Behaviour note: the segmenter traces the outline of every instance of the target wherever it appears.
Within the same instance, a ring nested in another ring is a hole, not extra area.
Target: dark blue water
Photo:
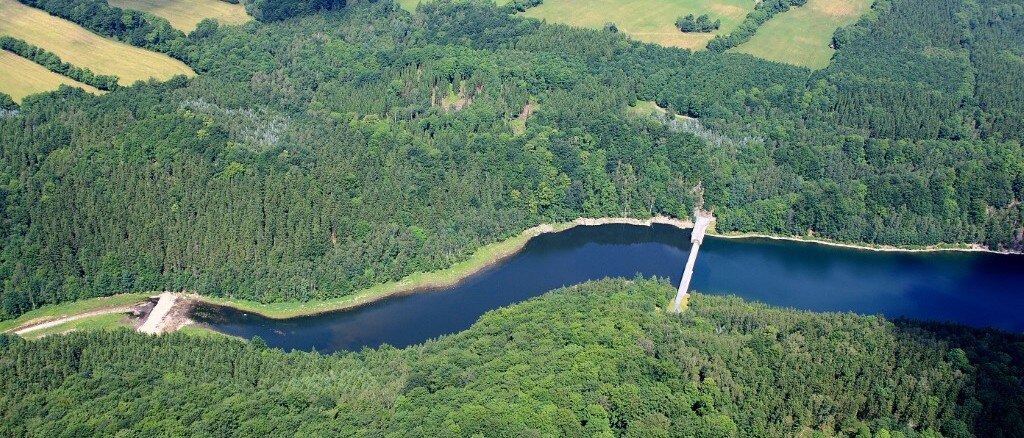
[[[729,239],[706,237],[700,251],[691,288],[701,293],[731,294],[768,304],[817,311],[842,311],[953,322],[982,327],[991,326],[1024,333],[1024,256],[957,252],[923,253],[877,252],[767,239]],[[402,347],[469,328],[484,312],[533,297],[559,287],[606,277],[660,276],[678,284],[690,245],[688,232],[668,226],[607,225],[577,228],[534,238],[519,254],[450,288],[393,297],[355,309],[284,320],[275,320],[222,307],[200,304],[193,313],[193,319],[224,333],[245,337],[260,336],[272,347],[327,352],[387,344]]]

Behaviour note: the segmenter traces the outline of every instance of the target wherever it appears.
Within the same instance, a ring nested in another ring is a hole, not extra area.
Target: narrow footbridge
[[[711,213],[700,210],[694,212],[695,223],[691,235],[691,242],[692,244],[689,255],[673,306],[673,312],[677,313],[681,312],[683,303],[690,295],[688,292],[697,255],[708,227],[715,219]]]

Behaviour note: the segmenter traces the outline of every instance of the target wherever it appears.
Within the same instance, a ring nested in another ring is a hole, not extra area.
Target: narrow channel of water
[[[955,322],[976,326],[993,326],[1019,333],[1024,332],[1024,256],[957,252],[912,253],[868,251],[770,239],[726,239],[707,236],[700,250],[691,289],[710,294],[731,294],[773,305],[818,311],[851,311],[860,313]],[[450,288],[392,297],[355,309],[277,321],[228,308],[202,304],[193,311],[192,319],[222,332],[247,338],[259,335],[272,347],[330,352],[385,344],[402,347],[468,328],[486,311],[528,299],[559,287],[606,277],[632,277],[636,275],[667,277],[678,284],[690,245],[688,232],[669,226],[604,225],[574,228],[561,233],[545,234],[530,241],[521,253]]]

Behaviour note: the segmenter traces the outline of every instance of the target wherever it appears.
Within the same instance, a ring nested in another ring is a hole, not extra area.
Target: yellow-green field
[[[148,12],[168,20],[173,27],[187,33],[193,30],[199,22],[206,18],[216,19],[220,24],[232,25],[245,23],[252,20],[241,4],[232,4],[218,0],[109,0],[109,5],[125,9],[131,9]]]
[[[146,300],[150,294],[140,293],[132,293],[128,294],[121,294],[108,297],[101,297],[45,306],[26,313],[15,319],[0,322],[0,333],[27,325],[32,325],[65,317],[102,309],[112,308],[132,304]]]
[[[108,314],[88,317],[24,334],[23,337],[27,339],[39,339],[43,337],[58,334],[69,333],[75,331],[90,331],[111,330],[119,328],[131,328],[126,315],[117,313],[118,314]]]
[[[809,0],[804,6],[792,8],[788,11],[777,15],[760,27],[751,40],[732,50],[771,60],[809,67],[813,69],[824,68],[830,61],[834,50],[829,47],[835,29],[855,22],[870,9],[872,0]]]
[[[193,71],[185,64],[165,55],[129,45],[96,35],[76,24],[50,15],[43,11],[26,6],[14,0],[0,0],[0,33],[18,38],[56,54],[65,62],[81,67],[86,67],[98,74],[107,74],[120,76],[120,84],[129,85],[137,81],[152,78],[164,80],[179,74],[194,75]]]
[[[79,87],[93,93],[102,93],[97,89],[52,72],[41,66],[29,60],[7,51],[0,49],[0,91],[9,95],[17,102],[21,102],[26,95],[55,90],[62,84]]]
[[[702,50],[713,36],[730,32],[740,24],[748,12],[752,10],[755,4],[754,0],[545,0],[543,4],[527,10],[523,15],[545,20],[550,23],[562,23],[574,26],[601,29],[607,22],[615,23],[618,29],[637,40],[663,45]],[[688,14],[708,14],[712,20],[721,19],[721,29],[713,33],[682,33],[674,25],[676,18]]]
[[[415,11],[416,6],[423,1],[430,1],[428,0],[396,0],[400,7],[408,11]]]

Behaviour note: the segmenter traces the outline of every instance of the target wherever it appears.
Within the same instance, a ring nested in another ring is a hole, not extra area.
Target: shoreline
[[[467,259],[440,270],[414,273],[400,280],[375,285],[342,297],[324,300],[302,302],[262,303],[250,300],[204,296],[193,292],[180,295],[192,304],[201,303],[232,308],[244,312],[255,313],[270,319],[286,319],[352,309],[394,296],[415,293],[454,286],[474,275],[478,274],[519,253],[534,238],[544,234],[560,232],[580,226],[597,226],[611,224],[623,224],[639,226],[651,226],[655,224],[669,225],[681,230],[692,229],[694,223],[690,220],[659,215],[646,219],[617,217],[605,218],[578,218],[572,221],[534,226],[508,238],[479,247]],[[805,243],[867,251],[920,253],[929,252],[966,252],[1011,255],[1022,255],[1024,252],[1008,250],[993,250],[978,244],[955,247],[935,246],[920,248],[903,248],[894,246],[845,243],[810,237],[773,235],[757,233],[718,233],[711,229],[707,235],[713,238],[738,239],[764,239]],[[20,324],[14,324],[2,331],[21,330],[38,324],[77,315],[72,313],[56,317],[33,318]],[[96,310],[108,306],[95,306],[83,313]],[[191,322],[189,321],[168,331],[175,331]],[[129,296],[140,294],[125,294]]]
[[[231,308],[244,312],[254,313],[270,319],[286,319],[352,309],[394,296],[454,286],[466,279],[489,268],[521,251],[530,240],[540,235],[564,231],[580,226],[595,226],[611,224],[624,224],[640,226],[667,225],[683,230],[692,229],[693,221],[659,215],[648,219],[640,219],[619,217],[607,218],[578,218],[572,221],[552,224],[542,224],[525,230],[516,236],[480,247],[466,260],[455,264],[448,268],[424,273],[415,273],[401,280],[376,285],[348,296],[320,301],[272,303],[266,304],[248,300],[202,296],[194,293],[189,296],[203,303]],[[903,248],[883,245],[873,246],[867,244],[861,245],[819,239],[790,236],[778,236],[755,233],[718,233],[711,229],[707,235],[713,238],[740,239],[765,239],[796,242],[879,252],[902,252],[913,253],[936,252],[967,252],[1012,255],[1021,255],[1023,252],[992,250],[977,244],[961,247]]]
[[[203,303],[232,308],[240,311],[258,314],[269,319],[286,319],[352,309],[394,296],[454,286],[472,276],[488,269],[502,261],[519,253],[529,241],[540,235],[564,231],[580,226],[594,226],[612,224],[624,224],[642,226],[657,224],[669,225],[683,230],[692,228],[693,224],[690,220],[660,215],[647,219],[623,218],[578,218],[570,222],[543,224],[529,228],[510,238],[479,247],[468,259],[441,270],[412,274],[400,280],[376,285],[348,296],[320,301],[274,303],[266,304],[248,300],[204,296],[193,293],[188,296]]]
[[[811,237],[773,235],[757,233],[717,233],[712,230],[708,232],[709,237],[731,239],[764,239],[805,243],[844,248],[880,252],[901,252],[910,253],[949,252],[984,253],[1006,255],[1024,255],[1023,251],[1005,250],[994,250],[979,244],[962,244],[965,246],[941,246],[946,244],[933,245],[920,248],[909,248],[887,245],[861,244],[847,243]]]

